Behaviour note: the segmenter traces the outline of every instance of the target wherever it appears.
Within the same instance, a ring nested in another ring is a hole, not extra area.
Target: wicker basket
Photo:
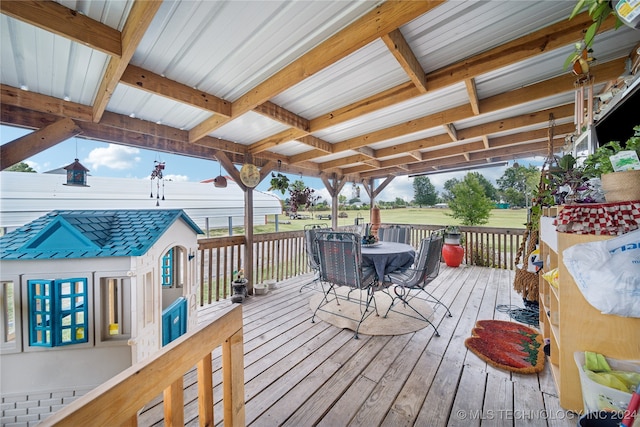
[[[627,171],[617,172],[605,174],[601,176],[602,187],[605,194],[605,198],[607,202],[614,202],[640,200],[640,170],[629,170]]]

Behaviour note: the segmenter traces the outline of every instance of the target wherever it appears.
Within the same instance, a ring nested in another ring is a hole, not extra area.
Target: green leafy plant
[[[584,167],[585,175],[592,177],[600,177],[601,175],[614,172],[613,166],[611,162],[610,157],[621,151],[628,150],[636,151],[636,152],[640,158],[640,125],[634,126],[634,135],[628,139],[624,145],[617,141],[611,141],[598,147],[595,152],[589,155],[584,161]]]
[[[276,174],[272,173],[271,175],[272,177],[270,181],[270,186],[267,191],[280,191],[284,195],[286,191],[289,187],[289,178],[281,173]]]
[[[295,180],[289,187],[289,192],[290,196],[289,201],[289,210],[294,213],[297,212],[300,207],[307,209],[315,203],[319,197],[313,195],[315,190],[308,187],[300,180]]]
[[[593,22],[586,30],[583,40],[575,45],[575,50],[566,60],[564,64],[564,69],[566,69],[572,64],[583,59],[588,62],[589,58],[584,57],[591,53],[594,39],[601,25],[609,16],[613,15],[616,18],[615,29],[617,29],[624,24],[618,17],[612,6],[610,1],[606,0],[578,0],[569,18],[570,20],[583,10],[586,9]]]

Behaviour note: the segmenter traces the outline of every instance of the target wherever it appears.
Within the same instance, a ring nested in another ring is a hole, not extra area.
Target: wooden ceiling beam
[[[469,117],[473,114],[469,105],[463,105],[448,110],[442,111],[393,126],[373,132],[345,140],[334,144],[334,153],[354,149],[386,140],[429,129]]]
[[[453,123],[448,123],[443,125],[443,126],[445,130],[448,134],[453,142],[457,142],[458,138],[457,131]]]
[[[81,133],[82,131],[71,118],[65,118],[15,140],[6,143],[0,146],[0,170],[3,170],[26,159]]]
[[[319,163],[320,169],[331,169],[357,163],[362,163],[366,160],[370,160],[369,157],[362,154],[357,154],[338,159],[329,161],[323,163]]]
[[[489,148],[495,148],[518,144],[526,141],[530,142],[536,140],[548,140],[548,128],[544,128],[542,129],[534,130],[515,134],[492,138],[491,143]],[[565,124],[557,125],[554,127],[554,131],[557,138],[562,137],[575,131],[575,125],[572,123],[567,123]]]
[[[135,1],[129,13],[121,34],[122,52],[121,57],[111,57],[104,75],[97,92],[93,107],[93,121],[97,123],[100,121],[112,96],[115,89],[135,52],[135,51],[151,23],[162,2],[158,1]]]
[[[322,156],[326,155],[327,153],[321,150],[317,149],[313,149],[305,152],[290,156],[290,160],[293,164],[309,160],[315,159]]]
[[[389,33],[382,36],[382,40],[401,66],[420,93],[427,93],[427,85],[426,76],[424,70],[399,29],[395,29]]]
[[[54,97],[20,89],[3,84],[0,87],[0,98],[3,105],[9,105],[24,108],[35,111],[55,115],[59,118],[70,118],[75,120],[88,121],[92,121],[92,107],[76,103],[62,100]]]
[[[44,30],[97,50],[111,56],[120,58],[122,54],[121,33],[117,30],[74,10],[68,8],[54,1],[20,0],[22,1],[0,1],[0,10],[3,14],[30,24]]]
[[[325,153],[329,154],[333,153],[333,145],[330,143],[321,139],[311,135],[306,136],[297,138],[297,141],[301,142],[316,149]]]
[[[462,105],[390,127],[342,141],[334,144],[334,153],[357,148],[412,133],[444,125],[473,116],[470,105]],[[571,92],[574,88],[574,79],[567,75],[493,96],[480,101],[483,113],[501,110],[525,102],[532,101],[563,92]],[[608,81],[624,73],[624,58],[623,58],[593,67],[597,82]],[[465,139],[469,129],[455,132],[459,141]]]
[[[486,159],[490,157],[492,158],[502,156],[508,156],[519,153],[523,153],[536,152],[540,150],[544,150],[547,146],[547,141],[539,141],[537,142],[502,147],[471,153],[469,154],[470,160]]]
[[[188,86],[169,79],[136,66],[129,64],[120,79],[120,82],[131,87],[137,88],[153,94],[177,101],[184,104],[205,110],[227,117],[231,116],[231,103],[215,96],[192,88]]]
[[[423,153],[418,150],[410,150],[406,152],[408,153],[407,154],[412,157],[419,161],[422,161],[423,159]]]
[[[303,80],[363,47],[380,37],[407,23],[442,3],[441,1],[432,1],[428,2],[384,2],[346,28],[330,37],[304,55],[283,68],[268,79],[248,91],[232,104],[232,117],[237,117],[249,111]],[[215,116],[211,119],[205,120],[190,131],[190,141],[195,141],[210,133],[228,121]]]
[[[474,78],[469,78],[464,80],[469,98],[471,107],[475,115],[479,115],[480,113],[479,101],[478,97],[477,90]]]
[[[563,20],[512,41],[496,47],[476,56],[462,60],[454,64],[426,74],[427,86],[429,91],[434,91],[479,75],[493,71],[511,64],[555,49],[564,47],[568,44],[578,41],[583,38],[583,31],[593,22],[585,11],[569,21]],[[315,132],[336,125],[382,108],[406,101],[421,94],[411,82],[400,85],[325,114],[317,118],[311,120],[311,131]],[[609,30],[613,28],[613,20],[606,20],[601,28],[600,32]]]
[[[565,104],[565,105],[509,118],[486,123],[463,129],[459,131],[460,140],[468,139],[490,134],[503,132],[509,130],[545,123],[548,123],[549,114],[553,114],[556,120],[573,117],[574,104]]]
[[[302,117],[272,102],[268,101],[255,107],[253,111],[286,125],[308,133],[310,129],[310,125],[309,120]]]
[[[300,137],[306,136],[308,133],[295,128],[289,128],[279,133],[266,138],[260,141],[254,143],[248,146],[248,151],[252,153],[259,153],[282,144],[290,141],[295,140]]]

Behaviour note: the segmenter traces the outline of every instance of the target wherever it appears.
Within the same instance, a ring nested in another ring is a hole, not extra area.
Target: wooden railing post
[[[214,418],[212,374],[212,361],[211,356],[209,353],[207,356],[199,361],[197,366],[198,396],[199,422],[200,426],[212,426]]]
[[[244,378],[244,361],[243,334],[242,329],[225,341],[222,347],[223,396],[224,418],[224,426],[232,426],[245,427]]]
[[[164,417],[165,425],[171,427],[184,427],[184,391],[183,378],[182,376],[177,379],[168,387],[163,391],[164,405]]]

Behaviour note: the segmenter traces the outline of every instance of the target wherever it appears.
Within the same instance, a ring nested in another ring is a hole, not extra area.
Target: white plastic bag
[[[568,271],[573,277],[578,287],[588,302],[604,314],[611,314],[628,317],[640,317],[640,228],[609,240],[579,244],[573,246],[563,251],[563,259]]]

